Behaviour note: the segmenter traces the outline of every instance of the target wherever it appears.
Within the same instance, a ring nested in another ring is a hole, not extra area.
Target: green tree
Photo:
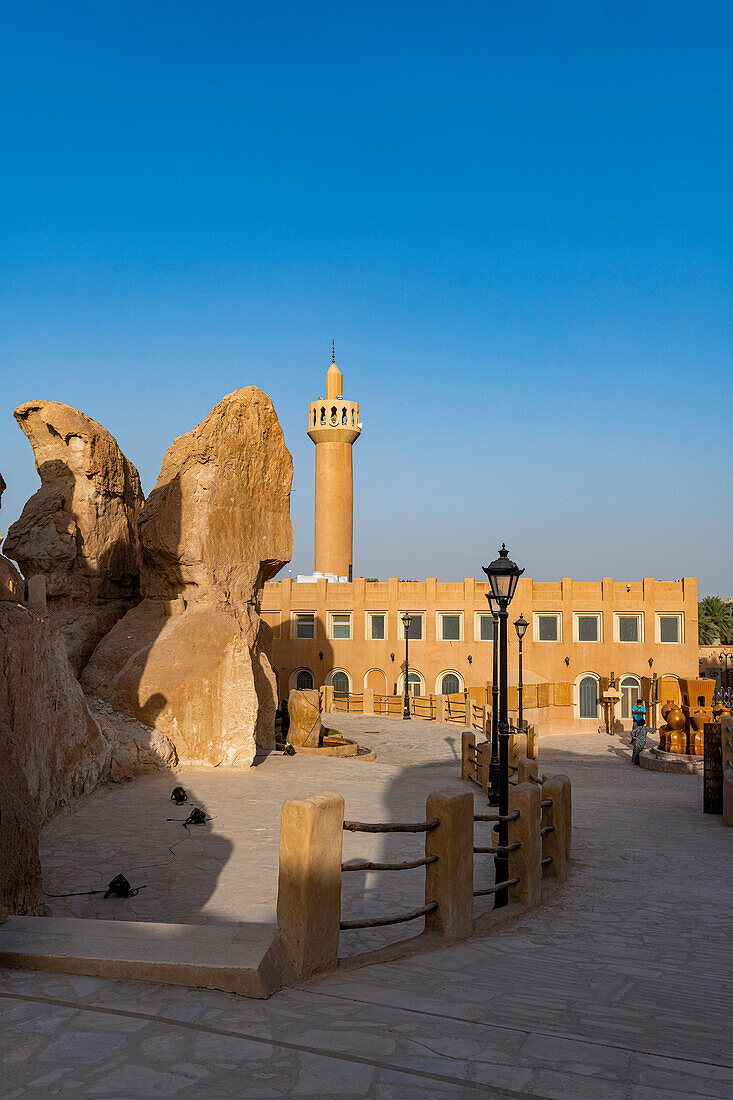
[[[709,596],[699,602],[699,627],[698,632],[699,644],[705,645],[733,643],[733,605],[728,604],[717,596]]]

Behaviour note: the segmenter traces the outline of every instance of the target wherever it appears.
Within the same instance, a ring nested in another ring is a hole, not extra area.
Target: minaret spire
[[[341,578],[351,577],[353,557],[353,473],[352,446],[361,434],[361,426],[359,404],[343,396],[343,376],[335,361],[335,339],[332,343],[332,361],[326,373],[326,396],[310,404],[308,415],[308,434],[315,446],[315,570],[320,573],[333,574]]]

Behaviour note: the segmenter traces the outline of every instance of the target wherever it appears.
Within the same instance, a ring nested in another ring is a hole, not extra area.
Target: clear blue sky
[[[701,593],[733,594],[730,430],[732,325],[731,104],[732,4],[720,2],[354,2],[70,3],[6,5],[0,49],[0,87],[3,127],[0,190],[1,359],[0,470],[8,483],[0,523],[4,532],[38,484],[30,448],[10,415],[19,402],[40,397],[65,401],[105,424],[137,467],[149,492],[171,438],[193,427],[226,392],[254,383],[272,396],[294,458],[295,570],[312,570],[313,447],[305,434],[308,402],[320,394],[334,336],[348,396],[361,402],[364,431],[356,447],[355,572],[363,575],[450,579],[477,575],[503,542],[535,579],[699,575]]]

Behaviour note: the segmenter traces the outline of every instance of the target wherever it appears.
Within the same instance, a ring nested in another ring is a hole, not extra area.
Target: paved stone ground
[[[481,939],[429,954],[337,974],[261,1002],[148,984],[0,970],[2,1096],[180,1097],[587,1097],[596,1100],[733,1096],[733,1000],[730,977],[733,930],[733,831],[701,812],[701,778],[648,773],[628,766],[628,750],[618,738],[595,735],[546,738],[541,744],[542,768],[571,775],[574,799],[574,862],[569,881],[541,908]],[[319,789],[343,788],[350,816],[373,817],[378,809],[403,818],[423,808],[426,791],[455,780],[454,730],[416,722],[410,728],[382,721],[380,738],[362,738],[381,753],[377,764],[352,763],[345,779],[346,762],[321,761]],[[227,814],[234,813],[210,772],[205,791],[196,772],[196,794],[205,795],[223,851],[195,859],[219,858],[209,886],[185,912],[188,920],[226,919],[236,902],[233,881],[247,870],[258,880],[272,855],[244,856],[253,834],[238,843]],[[283,795],[314,788],[313,773],[282,778],[287,759],[276,759],[247,774],[249,802],[263,816],[261,782]],[[46,832],[49,849],[87,808],[137,792],[136,787],[101,792]],[[396,901],[387,885],[358,904],[374,906]],[[251,901],[262,915],[273,899],[257,888]],[[366,726],[371,719],[343,718],[343,729]],[[258,848],[275,850],[269,833],[258,834]],[[46,855],[48,889],[60,885]],[[233,788],[226,795],[233,805],[245,797]],[[101,862],[123,850],[115,840]],[[261,818],[273,830],[278,811]],[[83,856],[93,862],[99,852],[92,846]],[[223,863],[224,840],[233,845]],[[231,864],[240,868],[228,883]]]

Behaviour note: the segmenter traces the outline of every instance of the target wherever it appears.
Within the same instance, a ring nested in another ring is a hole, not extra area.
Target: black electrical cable
[[[147,863],[140,865],[135,865],[131,868],[123,868],[124,872],[128,874],[135,870],[168,866],[175,862],[177,858],[174,849],[187,840],[190,839],[192,834],[186,829],[186,835],[173,845],[169,846],[167,850],[171,853],[172,859],[166,861],[155,863]],[[174,819],[166,819],[169,820],[176,820]]]
[[[214,818],[195,806],[187,819],[167,819],[165,821],[181,823],[185,828],[189,825],[203,826]]]
[[[131,868],[123,868],[123,874],[128,874],[137,869],[146,869],[171,865],[177,858],[174,849],[191,837],[187,825],[194,825],[201,826],[214,819],[212,815],[207,814],[195,806],[187,819],[166,819],[167,822],[181,823],[186,831],[186,836],[172,846],[167,847],[173,859],[157,863],[147,863],[140,865],[135,865]],[[44,896],[51,898],[60,899],[78,896],[89,896],[101,894],[109,895],[109,890],[102,889],[55,894],[43,891]],[[136,888],[131,888],[126,896],[136,897],[140,890],[148,887],[144,885]]]

